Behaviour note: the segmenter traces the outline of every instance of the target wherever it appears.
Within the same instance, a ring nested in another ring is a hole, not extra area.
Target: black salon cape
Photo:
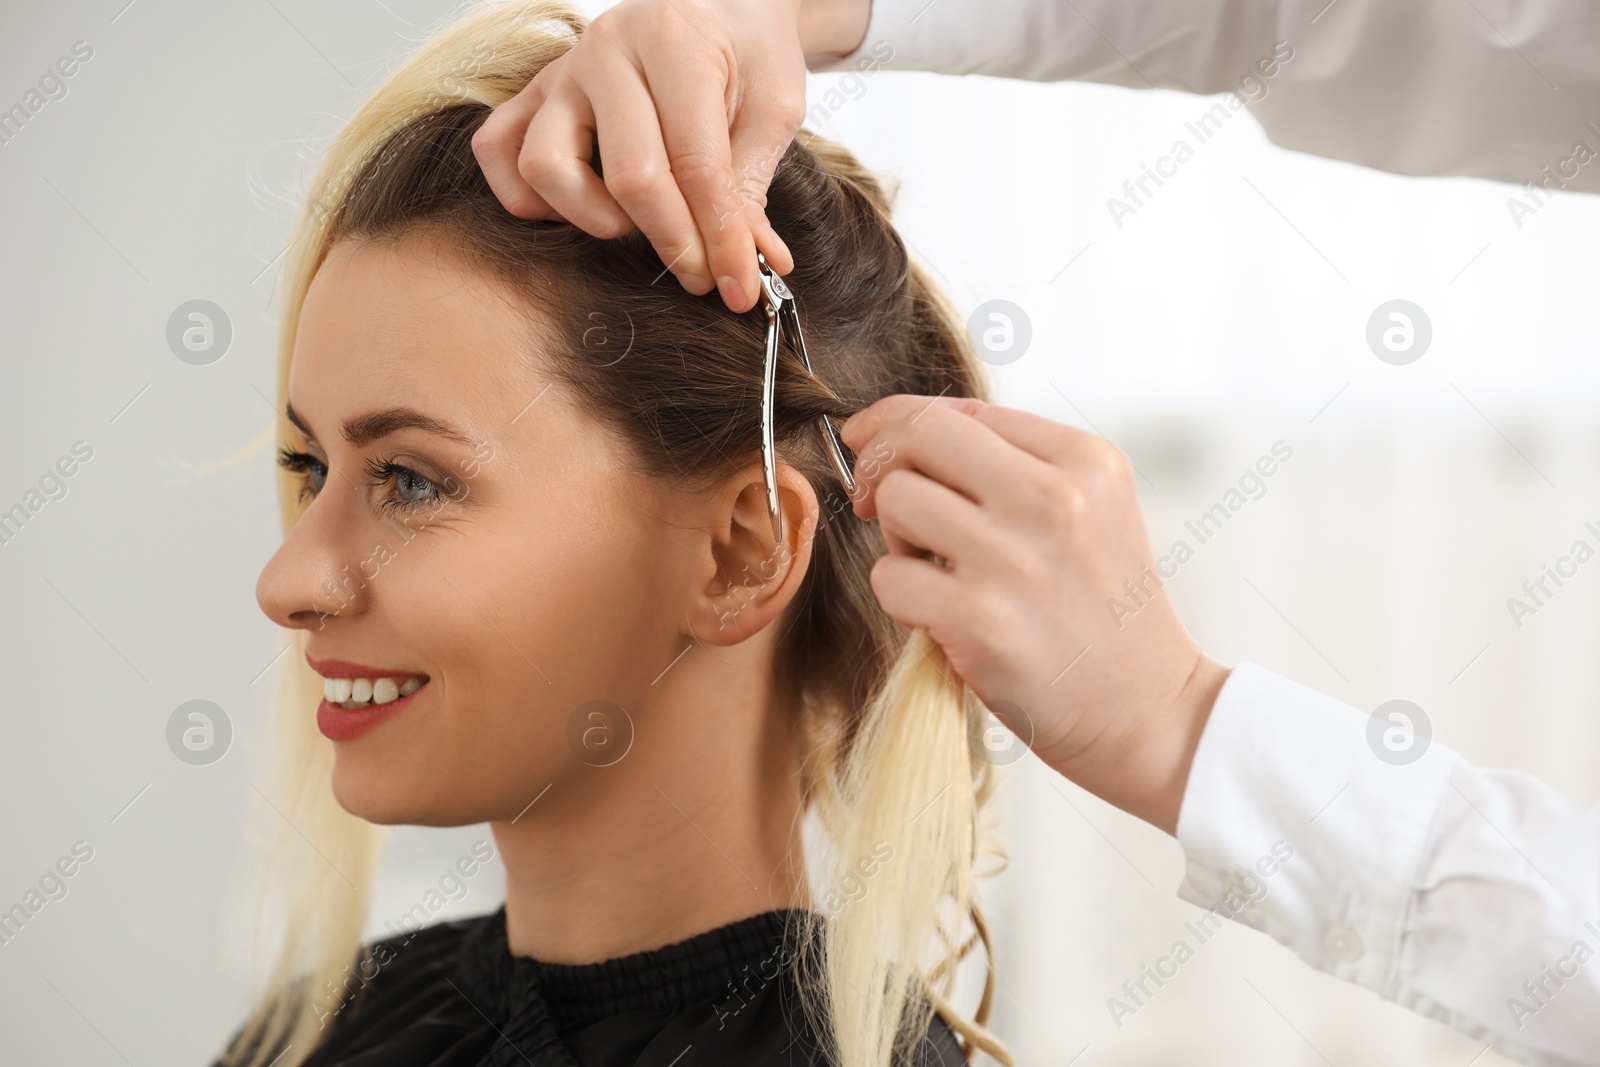
[[[504,907],[489,915],[438,924],[382,943],[389,952],[374,951],[381,963],[363,987],[354,979],[348,1004],[329,1021],[331,1032],[306,1062],[306,1067],[724,1067],[821,1067],[827,1063],[801,1005],[793,967],[779,968],[773,961],[792,958],[794,946],[783,944],[787,910],[768,911],[657,949],[589,964],[553,964],[509,953]],[[952,1067],[966,1063],[949,1025],[936,1014],[915,1055],[915,1067]]]

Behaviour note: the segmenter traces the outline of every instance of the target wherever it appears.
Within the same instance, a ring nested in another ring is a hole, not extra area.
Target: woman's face
[[[514,817],[549,783],[584,768],[567,741],[569,725],[589,701],[609,700],[632,712],[644,705],[653,681],[685,647],[693,627],[693,592],[706,585],[704,502],[625,469],[620,445],[527,355],[539,349],[525,310],[510,293],[424,239],[392,243],[339,241],[319,269],[304,301],[288,389],[308,500],[304,513],[259,577],[257,596],[262,609],[280,625],[308,630],[307,658],[326,679],[323,706],[304,709],[335,742],[334,792],[345,809],[375,822],[447,825]],[[363,696],[365,707],[341,706]]]

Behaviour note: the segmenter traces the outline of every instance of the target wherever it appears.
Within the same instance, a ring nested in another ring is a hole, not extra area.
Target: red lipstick
[[[325,698],[320,703],[317,710],[318,729],[331,740],[340,741],[353,739],[401,711],[426,688],[428,676],[415,672],[374,667],[337,660],[323,660],[307,655],[307,661],[314,671],[325,679],[362,678],[391,679],[399,686],[411,679],[419,679],[423,684],[410,693],[383,704],[370,703],[356,708],[346,708]]]
[[[364,665],[346,661],[330,659],[319,659],[308,654],[306,658],[307,662],[315,672],[325,678],[355,678],[364,677],[371,678],[390,677],[400,681],[413,677],[426,679],[426,675],[419,672],[389,669]]]

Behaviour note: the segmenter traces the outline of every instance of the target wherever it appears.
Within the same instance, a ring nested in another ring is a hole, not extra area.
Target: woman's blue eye
[[[407,467],[392,461],[374,458],[367,461],[366,470],[372,486],[383,487],[393,483],[394,487],[393,495],[385,498],[381,503],[381,507],[403,509],[429,502],[440,501],[446,496],[438,484]]]
[[[438,488],[432,483],[415,472],[403,467],[396,467],[396,489],[400,498],[407,502],[416,502],[430,499],[438,495]]]
[[[279,453],[278,463],[284,469],[301,475],[304,494],[314,496],[325,484],[328,471],[326,465],[308,453],[282,448]]]

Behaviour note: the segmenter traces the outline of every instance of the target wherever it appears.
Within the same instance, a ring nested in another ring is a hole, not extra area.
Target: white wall
[[[1538,773],[1589,804],[1600,800],[1593,660],[1600,567],[1586,569],[1519,629],[1504,601],[1600,517],[1594,250],[1600,237],[1600,200],[1565,195],[1514,227],[1500,185],[1465,179],[1405,179],[1278,150],[1241,114],[1119,229],[1104,204],[1210,103],[1180,94],[881,73],[818,128],[904,181],[899,216],[906,236],[967,311],[998,297],[1023,307],[1034,334],[1026,356],[995,371],[1005,401],[1107,433],[1140,467],[1154,541],[1163,545],[1280,438],[1295,456],[1170,585],[1187,621],[1213,655],[1259,662],[1366,710],[1399,696],[1425,707],[1437,738],[1476,761]],[[0,906],[10,906],[80,839],[94,856],[0,954],[0,1023],[9,1062],[203,1063],[243,1016],[248,986],[236,938],[249,887],[244,817],[264,776],[275,631],[254,607],[253,581],[276,541],[269,454],[276,264],[301,153],[329,135],[400,51],[447,6],[426,0],[344,5],[102,0],[91,5],[14,7],[0,17],[0,106],[10,106],[79,39],[95,53],[0,155],[1,315],[0,508],[10,507],[80,439],[94,455],[0,552],[8,741],[0,750]],[[1318,975],[1247,929],[1221,934],[1119,1030],[1104,1001],[1176,938],[1195,910],[1173,897],[1183,861],[1173,841],[1047,775],[1028,757],[1009,797],[1013,867],[989,887],[1004,967],[997,1026],[1030,1064],[1466,1064],[1482,1047]],[[411,905],[484,830],[397,831],[374,912],[374,928]],[[1394,297],[1420,304],[1433,324],[1431,349],[1409,367],[1380,363],[1364,341],[1368,315]],[[163,336],[172,310],[192,298],[220,304],[235,332],[228,355],[208,367],[180,363]],[[194,698],[221,705],[235,732],[226,757],[201,768],[174,759],[164,732],[175,707]],[[476,914],[499,905],[498,875],[490,871],[451,912]],[[840,76],[813,77],[813,101]]]

